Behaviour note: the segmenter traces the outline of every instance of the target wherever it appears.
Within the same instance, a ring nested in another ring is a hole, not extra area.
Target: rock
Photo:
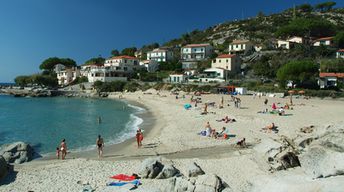
[[[162,170],[156,178],[157,179],[163,179],[170,178],[174,176],[179,173],[179,170],[177,169],[172,165],[165,165]]]
[[[94,189],[89,185],[84,185],[82,191],[83,192],[93,192],[96,190]]]
[[[158,158],[150,158],[146,159],[142,162],[141,167],[139,173],[139,175],[143,178],[148,178],[152,179],[156,177],[162,170],[164,166],[163,165],[160,161],[160,159]]]
[[[205,173],[194,161],[193,163],[189,165],[188,170],[188,176],[191,177],[196,177],[196,176],[205,174]]]
[[[199,175],[197,179],[195,185],[196,186],[194,192],[217,192],[221,190],[223,188],[221,179],[216,175],[212,174],[207,174],[203,175]]]
[[[6,161],[1,155],[0,158],[0,180],[2,180],[8,173],[8,166]]]
[[[4,159],[9,163],[15,163],[20,164],[32,160],[34,154],[34,150],[33,149],[30,145],[23,142],[15,142],[17,143],[10,144],[6,146],[4,146],[0,152],[0,155],[3,155]]]
[[[183,177],[174,177],[169,180],[169,184],[167,185],[163,191],[166,192],[193,192],[195,188],[194,184],[188,179]]]
[[[300,131],[304,133],[312,133],[314,130],[314,126],[312,125],[310,126],[300,128]]]
[[[308,138],[304,140],[299,143],[299,146],[303,148],[307,147],[308,146],[313,142],[314,138]]]
[[[298,156],[296,155],[292,152],[287,152],[283,154],[282,154],[279,160],[281,163],[284,169],[292,168],[294,167],[301,166],[300,163]]]
[[[300,156],[300,161],[302,166],[306,173],[312,176],[312,178],[318,178],[334,176],[339,175],[344,175],[344,153],[339,152],[335,151],[329,150],[321,146],[311,146],[305,153]]]

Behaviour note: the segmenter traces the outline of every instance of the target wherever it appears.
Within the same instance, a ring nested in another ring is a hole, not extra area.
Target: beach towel
[[[140,181],[138,180],[133,180],[135,181],[125,182],[112,182],[107,184],[107,186],[120,186],[118,187],[123,186],[127,184],[132,184],[136,186],[140,185]]]
[[[192,107],[191,104],[185,104],[184,107],[186,110],[190,109]]]
[[[136,179],[136,177],[132,175],[118,174],[116,175],[115,175],[109,178],[116,179],[122,181],[132,181]]]

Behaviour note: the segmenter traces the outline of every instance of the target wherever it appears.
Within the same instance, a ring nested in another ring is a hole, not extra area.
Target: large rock
[[[8,163],[15,163],[19,164],[30,161],[33,157],[34,155],[34,151],[32,147],[30,145],[23,142],[15,142],[17,143],[10,144],[6,146],[3,146],[1,151],[0,152],[0,153]]]
[[[8,168],[7,163],[3,157],[1,155],[0,158],[0,180],[4,178],[4,176],[5,178],[8,172]]]
[[[300,166],[300,162],[298,157],[295,153],[291,152],[286,152],[282,154],[279,160],[281,163],[284,169],[292,168],[295,167]]]
[[[302,166],[306,173],[310,175],[314,178],[328,177],[330,176],[343,175],[344,173],[344,153],[342,153],[335,151],[329,150],[323,147],[319,146],[314,146],[310,148],[305,152],[305,153],[300,156],[300,161]]]
[[[196,177],[196,176],[205,174],[205,172],[194,162],[190,164],[188,168],[188,176],[191,177]]]
[[[165,179],[170,178],[174,176],[179,173],[179,170],[177,169],[172,165],[165,165],[162,170],[156,178],[157,179]]]
[[[161,162],[160,159],[161,158],[150,158],[146,159],[142,162],[141,167],[139,173],[139,175],[143,178],[149,178],[151,179],[156,178],[156,177],[162,170],[164,166]]]
[[[212,174],[205,174],[207,175],[202,175],[198,176],[198,177],[195,184],[195,188],[194,192],[216,192],[221,191],[223,187],[221,179],[216,175]]]

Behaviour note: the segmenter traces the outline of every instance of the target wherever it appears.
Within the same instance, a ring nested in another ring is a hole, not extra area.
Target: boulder
[[[339,152],[331,150],[329,150],[321,146],[312,146],[304,153],[300,156],[300,161],[302,166],[306,173],[313,177],[314,178],[318,178],[334,176],[339,175],[344,175],[344,153]]]
[[[281,155],[281,156],[279,160],[281,163],[284,169],[292,168],[294,167],[301,166],[300,163],[298,156],[295,153],[291,152],[286,152],[282,154]]]
[[[30,145],[23,142],[15,142],[17,143],[10,144],[6,146],[2,147],[2,149],[0,152],[0,153],[8,163],[15,163],[19,164],[30,161],[33,157],[34,155],[34,151],[32,147]]]
[[[162,170],[164,166],[160,161],[160,158],[149,158],[147,159],[146,159],[142,162],[141,167],[139,173],[139,175],[143,178],[149,178],[151,179],[156,178],[156,177]]]
[[[0,158],[0,180],[2,180],[8,173],[8,166],[6,161],[1,155]]]
[[[205,174],[205,172],[194,162],[192,163],[188,166],[188,176],[191,177],[196,177],[196,176]]]
[[[166,192],[194,192],[195,188],[194,183],[191,182],[190,179],[183,177],[174,177],[170,179],[168,184],[166,186],[163,191]]]
[[[202,175],[198,176],[198,177],[195,184],[195,188],[194,192],[217,192],[222,190],[222,188],[223,188],[221,179],[216,175],[212,174],[204,174],[206,175]]]
[[[160,175],[157,175],[156,179],[165,179],[170,178],[174,176],[179,173],[179,170],[177,169],[172,165],[165,165],[162,170],[159,174]]]

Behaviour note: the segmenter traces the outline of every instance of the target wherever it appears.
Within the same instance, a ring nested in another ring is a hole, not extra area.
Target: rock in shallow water
[[[7,162],[5,160],[1,155],[0,158],[0,180],[4,178],[4,176],[5,178],[8,172],[7,166]]]

